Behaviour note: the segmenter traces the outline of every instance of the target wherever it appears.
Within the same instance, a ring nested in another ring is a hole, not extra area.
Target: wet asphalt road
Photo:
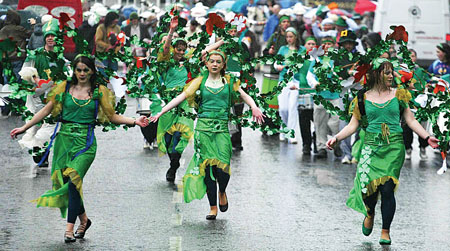
[[[83,183],[86,211],[93,224],[87,233],[85,240],[70,244],[64,244],[63,239],[65,224],[57,209],[37,208],[28,201],[36,198],[51,187],[50,171],[43,171],[35,178],[30,177],[31,156],[8,137],[9,131],[22,123],[18,117],[0,119],[0,250],[383,250],[378,241],[381,228],[381,215],[378,202],[374,232],[368,238],[361,234],[362,215],[346,207],[344,203],[352,186],[356,165],[342,165],[330,151],[327,160],[319,160],[312,156],[303,157],[301,144],[292,145],[279,141],[277,137],[262,136],[261,132],[244,129],[243,145],[245,150],[233,154],[231,179],[227,191],[230,207],[227,213],[219,213],[217,221],[206,221],[205,216],[209,211],[207,197],[187,204],[182,202],[181,185],[180,179],[192,155],[192,142],[183,155],[182,167],[177,174],[176,186],[165,182],[165,173],[170,163],[165,155],[159,158],[157,150],[144,150],[142,137],[138,128],[133,128],[128,131],[122,129],[106,133],[96,130],[98,145],[97,156]],[[392,245],[390,250],[450,250],[450,173],[439,176],[435,173],[441,164],[440,159],[431,149],[427,149],[430,160],[426,162],[419,161],[417,140],[414,141],[413,160],[405,162],[400,179],[400,186],[396,194],[397,210],[391,230]],[[135,101],[130,99],[127,115],[134,116]]]

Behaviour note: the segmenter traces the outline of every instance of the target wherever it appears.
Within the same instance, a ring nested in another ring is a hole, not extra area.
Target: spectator
[[[266,24],[264,28],[263,37],[263,41],[266,42],[268,41],[270,37],[275,31],[278,25],[279,21],[278,14],[280,10],[280,5],[277,4],[273,6],[272,10],[273,14],[269,17]]]
[[[381,36],[378,33],[374,32],[370,32],[362,37],[362,39],[361,39],[364,50],[367,52],[368,49],[371,48],[375,47],[381,40]]]
[[[78,29],[79,29],[79,34],[82,38],[88,42],[88,49],[89,53],[94,52],[96,30],[99,24],[98,25],[96,14],[89,14],[83,13],[84,20]],[[77,49],[77,53],[82,53],[78,47]]]
[[[18,74],[21,69],[23,64],[26,57],[26,53],[27,39],[29,39],[32,33],[32,31],[26,29],[20,25],[21,21],[21,17],[16,11],[12,10],[8,10],[6,16],[6,20],[5,25],[0,31],[0,41],[12,37],[12,40],[17,43],[18,49],[22,51],[21,55],[18,54],[16,50],[8,53],[8,56],[11,61],[12,66],[12,70],[19,83],[20,81],[20,75]],[[29,19],[33,29],[36,22],[34,19]],[[5,83],[8,83],[8,80],[5,75]]]
[[[39,48],[35,50],[35,52],[27,57],[22,67],[31,67],[36,68],[37,72],[41,79],[49,79],[53,69],[53,75],[58,74],[59,67],[55,67],[56,62],[52,61],[49,53],[53,52],[56,45],[55,39],[57,34],[59,30],[58,19],[52,19],[43,26],[44,46]],[[62,68],[60,73],[64,75],[63,70]],[[63,77],[65,76],[59,75]]]
[[[145,25],[140,22],[138,14],[136,12],[132,12],[130,15],[129,20],[130,18],[130,24],[129,24],[122,29],[127,37],[131,37],[135,35],[137,36],[139,40],[146,42],[150,42],[150,36],[147,29],[146,29]],[[133,55],[138,56],[144,56],[145,54],[145,48],[138,46],[132,44],[131,47],[133,50]]]
[[[291,130],[296,130],[299,123],[298,112],[297,105],[298,107],[299,83],[299,77],[297,72],[292,79],[287,84],[282,90],[278,97],[279,110],[280,116],[284,124],[286,124],[287,128]],[[283,65],[275,64],[275,68],[280,71],[279,80],[280,84],[284,79],[288,68],[285,67],[290,65],[288,58],[295,53],[300,53],[299,40],[297,39],[298,35],[297,31],[293,27],[289,27],[286,31],[286,35],[287,45],[282,46],[278,51],[278,55],[283,56],[285,60]],[[296,136],[293,138],[289,138],[289,143],[293,144],[297,144]],[[283,133],[279,133],[280,141],[284,141],[287,139]],[[315,41],[311,48],[315,45]]]
[[[429,78],[424,69],[416,65],[414,69],[414,74],[412,78],[416,80],[410,82],[416,82],[410,86],[410,92],[417,92],[421,93],[425,91],[425,86]],[[403,121],[402,122],[403,136],[406,152],[405,160],[410,160],[411,158],[413,138],[413,133],[412,129],[408,125],[408,124]],[[418,137],[419,141],[419,148],[420,150],[419,155],[421,160],[427,160],[428,158],[426,151],[426,147],[428,146],[428,142],[420,137]],[[416,64],[417,58],[417,54],[415,50],[409,49],[412,62]],[[427,128],[427,121],[421,121],[422,128]]]
[[[438,45],[437,46],[436,54],[438,58],[439,59],[435,60],[429,67],[427,71],[438,76],[447,75],[445,74],[450,74],[450,46],[446,43],[442,43]]]
[[[306,11],[302,4],[298,3],[294,6],[293,11],[294,15],[295,13],[295,18],[291,23],[291,27],[295,28],[297,31],[299,35],[298,34],[298,39],[300,44],[304,44],[303,36],[306,29],[305,24],[303,20],[303,16],[306,12]]]
[[[263,51],[264,56],[265,55],[275,55],[279,50],[282,46],[287,44],[286,37],[286,30],[290,25],[290,17],[285,15],[280,17],[279,30],[273,34],[272,34],[267,43],[266,47]],[[277,73],[277,72],[272,66],[271,73]]]
[[[97,28],[95,36],[96,52],[106,52],[112,49],[116,54],[120,49],[121,47],[117,41],[110,40],[110,38],[115,36],[120,33],[120,28],[117,24],[119,19],[119,15],[114,12],[109,12],[106,16],[103,24],[100,24]],[[103,65],[108,68],[114,71],[118,70],[117,62],[111,59],[103,60]],[[105,74],[104,69],[98,69],[104,76]]]
[[[247,4],[242,5],[240,12],[240,14],[241,14],[247,17],[248,15],[248,7],[256,7],[256,4],[254,0],[249,0]]]
[[[317,158],[327,158],[326,143],[329,132],[333,135],[339,132],[339,116],[328,113],[324,106],[321,104],[314,104],[313,118],[317,144],[318,153],[317,154]],[[341,101],[339,97],[339,93],[326,90],[316,93],[323,98],[329,101],[332,105],[337,107],[341,106]],[[307,80],[309,85],[313,88],[317,88],[317,86],[321,84],[317,81],[317,77],[310,71],[307,76]],[[336,157],[342,157],[342,152],[339,142],[335,149],[334,153]],[[326,63],[333,66],[335,62],[331,61]],[[310,69],[312,69],[315,63],[314,60],[311,64]]]
[[[146,22],[149,35],[150,35],[150,38],[153,38],[156,33],[157,26],[158,20],[156,16],[152,15],[147,18],[147,22]]]

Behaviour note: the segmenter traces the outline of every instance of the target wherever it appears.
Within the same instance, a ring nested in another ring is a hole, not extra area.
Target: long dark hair
[[[74,86],[78,84],[78,80],[75,73],[76,69],[78,63],[82,63],[86,65],[93,73],[90,78],[89,80],[91,85],[91,89],[90,93],[93,93],[95,89],[97,86],[97,78],[96,80],[97,75],[97,71],[95,65],[95,60],[89,57],[85,56],[78,56],[73,60],[72,65],[73,71],[71,84],[74,85]]]
[[[112,24],[114,20],[119,19],[119,15],[117,13],[113,12],[109,12],[105,17],[104,24],[105,28],[107,28]]]
[[[388,61],[384,61],[386,62],[381,63],[378,69],[370,69],[368,75],[368,79],[366,87],[367,90],[373,89],[374,87],[379,85],[382,84],[382,78],[380,78],[380,74],[387,68],[389,68],[393,71],[394,70],[393,67],[392,63]]]

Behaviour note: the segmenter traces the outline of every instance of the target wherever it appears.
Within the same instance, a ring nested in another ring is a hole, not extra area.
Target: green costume
[[[355,210],[362,213],[367,216],[367,208],[363,200],[377,191],[378,186],[382,185],[391,179],[398,188],[400,172],[405,158],[405,147],[403,141],[402,129],[400,125],[401,110],[400,106],[405,107],[411,97],[406,89],[399,89],[394,98],[382,104],[378,104],[370,101],[365,100],[364,102],[368,126],[365,130],[361,130],[361,141],[355,143],[354,149],[359,149],[357,170],[354,182],[354,186],[350,192],[346,205]],[[361,116],[358,105],[357,98],[355,98],[351,105],[352,112],[354,117],[361,121]]]
[[[113,93],[109,91],[106,87],[102,86],[95,90],[91,99],[87,100],[79,100],[70,95],[66,90],[66,82],[57,85],[48,96],[48,100],[53,102],[52,116],[56,117],[60,115],[62,110],[61,120],[68,122],[63,123],[56,137],[54,148],[54,152],[51,172],[52,188],[37,199],[32,201],[37,203],[37,207],[55,207],[60,209],[62,217],[66,217],[68,202],[68,178],[73,183],[80,194],[83,199],[82,187],[83,179],[95,157],[96,151],[96,140],[92,130],[96,120],[94,115],[96,109],[95,100],[98,100],[98,113],[97,118],[99,122],[107,122],[115,114],[114,107],[115,98]],[[92,144],[88,148],[86,143],[92,140]]]
[[[175,152],[182,153],[188,144],[190,139],[193,135],[194,120],[177,114],[177,111],[169,111],[161,116],[159,119],[157,131],[157,141],[159,150],[163,153],[171,153]],[[178,67],[171,67],[165,72],[161,74],[161,76],[167,89],[172,91],[183,88],[187,80],[188,72],[184,66],[180,66]],[[175,137],[171,138],[170,142],[166,142],[165,137],[166,133],[172,135],[176,132],[180,132],[181,136],[178,142],[175,142]],[[188,105],[187,101],[184,101],[178,105],[177,109],[181,109],[188,114],[192,110]]]
[[[225,76],[226,83],[220,88],[212,88],[205,85],[208,76],[208,72],[203,76],[192,80],[186,88],[184,92],[190,105],[197,106],[198,108],[198,118],[194,138],[194,155],[189,165],[183,178],[184,198],[187,203],[195,199],[202,199],[207,190],[204,181],[205,174],[205,170],[207,166],[216,166],[224,171],[225,173],[230,174],[230,162],[232,151],[232,146],[228,126],[230,106],[238,100],[238,91],[240,83],[228,75]],[[196,103],[196,99],[200,100],[198,104]]]

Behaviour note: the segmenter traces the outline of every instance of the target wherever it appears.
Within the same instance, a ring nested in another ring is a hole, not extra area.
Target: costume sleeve
[[[115,96],[113,92],[106,87],[100,84],[99,89],[99,109],[98,113],[97,118],[100,123],[104,123],[109,122],[111,118],[115,113]]]
[[[185,86],[183,91],[185,94],[188,102],[191,107],[196,107],[199,105],[195,103],[195,98],[197,94],[197,90],[199,90],[201,84],[203,79],[203,77],[197,77],[191,81],[186,85]]]
[[[174,47],[170,46],[169,52],[168,54],[164,54],[163,52],[163,48],[161,47],[158,52],[157,57],[157,61],[160,62],[165,61],[169,61],[173,50],[173,48]]]
[[[356,96],[352,101],[349,107],[349,114],[352,114],[357,120],[361,120],[361,116],[358,104],[358,100]]]
[[[64,81],[54,86],[47,96],[47,103],[51,101],[52,101],[53,105],[52,112],[51,110],[51,114],[54,118],[58,116],[62,110],[62,104],[67,82],[65,81]]]
[[[407,108],[410,100],[411,100],[412,96],[410,92],[406,89],[402,88],[398,88],[396,92],[396,96],[399,101],[400,101],[400,105],[405,108]]]

